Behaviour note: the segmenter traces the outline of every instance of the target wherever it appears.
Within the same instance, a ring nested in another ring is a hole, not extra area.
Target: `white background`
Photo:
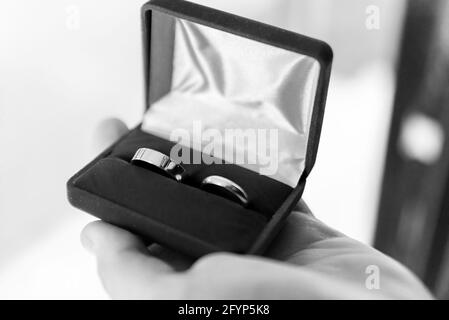
[[[140,23],[140,7],[145,1],[83,0],[63,1],[59,0],[27,1],[2,0],[0,4],[0,277],[0,298],[106,298],[96,275],[93,258],[83,251],[79,242],[79,233],[84,225],[93,218],[70,207],[67,203],[65,185],[68,178],[90,160],[98,151],[93,146],[93,135],[98,122],[108,117],[122,118],[130,127],[138,123],[143,112],[143,84]],[[317,216],[325,222],[355,238],[368,243],[372,242],[394,87],[394,62],[400,29],[404,1],[324,0],[221,0],[199,1],[242,15],[326,40],[334,47],[335,62],[318,159],[308,183],[304,197]],[[380,11],[380,30],[368,30],[365,25],[368,5],[376,5]]]

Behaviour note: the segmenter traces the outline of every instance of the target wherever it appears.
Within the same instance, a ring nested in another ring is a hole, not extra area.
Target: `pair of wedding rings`
[[[177,163],[168,156],[156,150],[145,148],[139,148],[137,151],[131,161],[133,164],[157,171],[162,174],[179,182],[181,182],[185,176],[186,171],[182,165]],[[214,175],[205,178],[201,183],[201,188],[212,193],[219,195],[239,203],[244,206],[247,206],[249,202],[246,192],[236,183],[228,179],[221,176]]]

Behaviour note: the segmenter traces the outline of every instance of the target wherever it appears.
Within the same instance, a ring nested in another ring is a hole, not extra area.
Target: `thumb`
[[[84,247],[94,254],[97,260],[98,273],[107,292],[114,298],[156,298],[165,297],[165,289],[173,285],[173,281],[175,277],[175,273],[172,267],[163,261],[150,255],[145,245],[138,237],[127,231],[101,221],[97,221],[87,225],[81,233],[81,241]],[[172,290],[168,292],[174,294],[179,293],[179,290]],[[177,284],[176,289],[183,287]],[[181,282],[180,279],[175,283]]]

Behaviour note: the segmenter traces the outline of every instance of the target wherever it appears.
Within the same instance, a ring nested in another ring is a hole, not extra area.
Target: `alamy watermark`
[[[183,129],[179,128],[172,131],[170,136],[170,140],[177,143],[171,150],[170,157],[175,161],[186,164],[222,164],[226,162],[244,166],[247,165],[254,165],[258,167],[261,175],[272,176],[277,172],[279,164],[279,136],[278,129],[228,129],[220,130],[212,128],[204,129],[201,121],[193,121],[191,130]],[[203,153],[191,153],[190,149],[200,151]]]
[[[71,31],[76,31],[80,29],[81,25],[81,14],[80,7],[76,5],[70,5],[65,8],[66,15],[65,24],[67,29]]]
[[[375,5],[371,5],[366,8],[366,13],[367,15],[365,23],[366,29],[370,31],[375,31],[380,30],[381,26],[381,11],[379,6]]]
[[[374,265],[370,265],[366,267],[365,272],[368,276],[367,276],[365,281],[365,285],[368,290],[380,290],[380,269],[378,266]]]

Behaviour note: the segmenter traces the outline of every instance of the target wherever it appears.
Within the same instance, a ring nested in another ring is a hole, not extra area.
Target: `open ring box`
[[[185,1],[153,0],[142,7],[146,94],[146,110],[141,124],[106,150],[68,181],[68,196],[71,204],[103,220],[131,231],[148,241],[155,242],[194,257],[218,251],[262,255],[302,196],[306,181],[315,161],[320,134],[332,62],[332,49],[323,42],[271,26]],[[187,173],[186,179],[179,182],[131,163],[134,153],[141,147],[153,149],[168,155],[177,154]],[[222,176],[235,182],[245,190],[249,198],[249,205],[245,207],[228,199],[202,190],[200,186],[203,179],[212,175]]]

